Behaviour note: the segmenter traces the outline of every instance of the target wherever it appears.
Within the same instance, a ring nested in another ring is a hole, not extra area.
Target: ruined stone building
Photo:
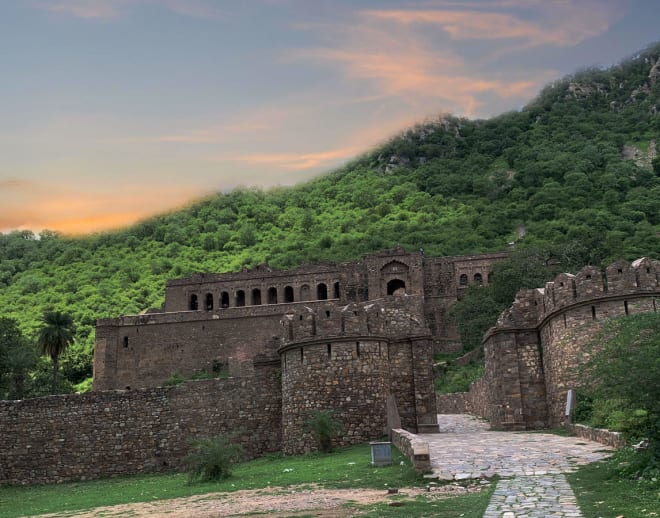
[[[258,355],[276,357],[283,338],[282,318],[289,313],[307,311],[315,315],[319,337],[328,334],[337,336],[350,332],[340,326],[339,315],[352,330],[345,308],[349,305],[388,300],[396,294],[415,299],[406,306],[420,326],[416,333],[427,338],[436,352],[460,347],[455,329],[447,317],[447,310],[460,296],[461,291],[474,282],[487,284],[493,263],[507,257],[506,253],[453,257],[429,257],[420,252],[408,252],[398,249],[368,256],[358,261],[344,263],[307,265],[293,270],[273,270],[263,267],[237,273],[217,274],[200,274],[167,282],[164,310],[149,310],[146,314],[98,320],[96,332],[94,382],[94,390],[119,389],[159,386],[174,373],[187,377],[199,370],[211,372],[224,369],[232,376],[248,376],[254,373],[253,361]],[[388,333],[395,333],[390,325]],[[329,311],[333,318],[324,316]]]

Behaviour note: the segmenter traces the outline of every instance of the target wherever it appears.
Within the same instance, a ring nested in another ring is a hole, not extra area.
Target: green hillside
[[[77,325],[77,343],[64,360],[65,377],[76,383],[89,376],[95,319],[133,313],[162,304],[165,280],[201,271],[232,271],[265,263],[282,269],[310,261],[354,259],[366,253],[399,245],[435,256],[555,246],[570,247],[582,262],[600,264],[617,258],[660,257],[660,159],[652,158],[655,141],[660,148],[660,43],[608,70],[588,69],[549,85],[524,109],[484,121],[448,117],[418,125],[340,169],[295,187],[270,190],[246,189],[209,197],[181,210],[147,220],[123,230],[75,238],[44,231],[38,240],[30,231],[0,235],[0,317],[15,318],[26,337],[33,337],[44,309],[70,311]],[[44,359],[35,376],[43,376],[47,367]]]

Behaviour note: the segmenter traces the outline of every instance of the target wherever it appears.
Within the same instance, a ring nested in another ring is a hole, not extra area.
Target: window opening
[[[480,284],[480,286],[483,282],[483,279],[481,274],[480,273],[476,273],[473,278],[475,283]]]
[[[268,304],[277,304],[278,300],[277,295],[277,289],[274,287],[272,287],[268,289]]]
[[[340,297],[340,287],[339,282],[335,282],[333,288],[333,295],[335,299],[339,299]]]
[[[400,279],[393,279],[387,283],[387,295],[392,295],[397,291],[401,289],[405,292],[405,290],[406,286],[404,281]]]
[[[190,297],[189,305],[189,309],[194,311],[198,309],[198,298],[196,294],[192,294]]]
[[[462,286],[467,286],[468,282],[468,276],[465,274],[461,274],[459,280],[459,285]]]
[[[128,336],[124,336],[123,339],[123,346],[124,348],[128,348],[129,342],[129,338]]]
[[[211,293],[207,293],[205,299],[205,307],[207,311],[213,310],[213,305],[214,307],[213,300],[213,296]]]
[[[256,288],[252,290],[252,305],[260,305],[262,304],[261,297],[261,293],[260,289]]]
[[[221,308],[228,308],[229,306],[229,293],[225,291],[221,292],[220,303]]]
[[[328,293],[326,284],[322,283],[317,286],[317,300],[327,300],[328,296]]]
[[[292,287],[287,285],[284,289],[284,295],[285,303],[290,303],[294,302],[294,291]]]
[[[242,290],[238,290],[236,293],[236,305],[237,307],[241,307],[245,306],[245,292]]]

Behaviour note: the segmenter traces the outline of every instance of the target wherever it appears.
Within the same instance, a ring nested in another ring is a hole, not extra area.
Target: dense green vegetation
[[[301,485],[310,488],[312,484],[324,488],[374,488],[381,489],[420,486],[427,482],[416,474],[407,459],[394,448],[393,452],[393,465],[384,467],[373,467],[370,463],[370,447],[366,444],[341,449],[332,454],[317,454],[293,457],[274,455],[239,464],[234,467],[232,476],[219,482],[203,482],[189,484],[185,474],[154,474],[86,482],[26,487],[0,487],[0,518],[5,518],[55,512],[73,511],[123,503],[146,502],[216,492],[231,492],[245,489],[284,488]],[[481,517],[486,507],[491,492],[487,489],[479,493],[431,503],[441,505],[433,510],[438,512],[437,516],[457,516],[449,513],[453,509],[461,509],[467,512],[466,516]],[[409,514],[397,514],[393,509],[379,514],[380,507],[374,508],[373,516],[428,516],[428,503],[425,499],[421,502],[406,504],[400,511]],[[360,507],[364,512],[371,509]]]
[[[660,484],[659,479],[638,479],[630,476],[630,468],[638,463],[637,454],[630,450],[621,450],[612,457],[596,463],[582,466],[576,471],[566,475],[576,495],[581,512],[585,518],[650,517],[657,516],[660,505]]]
[[[587,382],[578,395],[579,402],[576,411],[576,420],[588,423],[593,426],[622,432],[631,441],[648,440],[648,448],[638,453],[635,470],[630,466],[632,475],[660,479],[660,313],[649,313],[615,319],[609,322],[602,334],[592,345],[596,354],[591,354],[591,359],[581,370],[581,377]]]
[[[510,249],[569,250],[576,264],[601,264],[617,258],[657,257],[660,252],[660,164],[657,160],[639,165],[623,156],[624,146],[634,146],[643,151],[660,135],[659,96],[660,80],[652,84],[648,73],[660,54],[660,44],[609,70],[587,70],[548,85],[526,108],[488,120],[473,121],[450,117],[414,127],[336,171],[296,187],[269,190],[243,189],[207,198],[176,212],[155,217],[122,230],[74,238],[46,231],[38,237],[26,230],[0,236],[0,302],[3,316],[17,320],[26,341],[35,341],[40,317],[46,310],[72,313],[76,327],[76,343],[61,358],[62,374],[58,391],[84,389],[90,374],[96,318],[134,313],[163,304],[164,281],[199,271],[228,272],[265,263],[282,269],[310,261],[341,261],[398,245],[414,250],[422,248],[430,255],[449,255]],[[25,383],[24,396],[47,392],[48,359],[40,358]],[[484,317],[492,320],[493,306]],[[504,300],[503,293],[491,295]]]

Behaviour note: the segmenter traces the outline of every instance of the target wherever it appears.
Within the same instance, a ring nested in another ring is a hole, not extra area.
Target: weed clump
[[[231,475],[233,466],[243,459],[244,453],[242,446],[231,441],[232,437],[218,435],[211,438],[205,438],[199,439],[193,442],[194,450],[182,460],[189,474],[189,483],[200,481],[219,481],[229,477]]]
[[[317,442],[319,449],[323,452],[331,452],[333,449],[333,440],[343,429],[342,423],[336,418],[333,410],[314,410],[307,421],[307,426],[314,436]]]

